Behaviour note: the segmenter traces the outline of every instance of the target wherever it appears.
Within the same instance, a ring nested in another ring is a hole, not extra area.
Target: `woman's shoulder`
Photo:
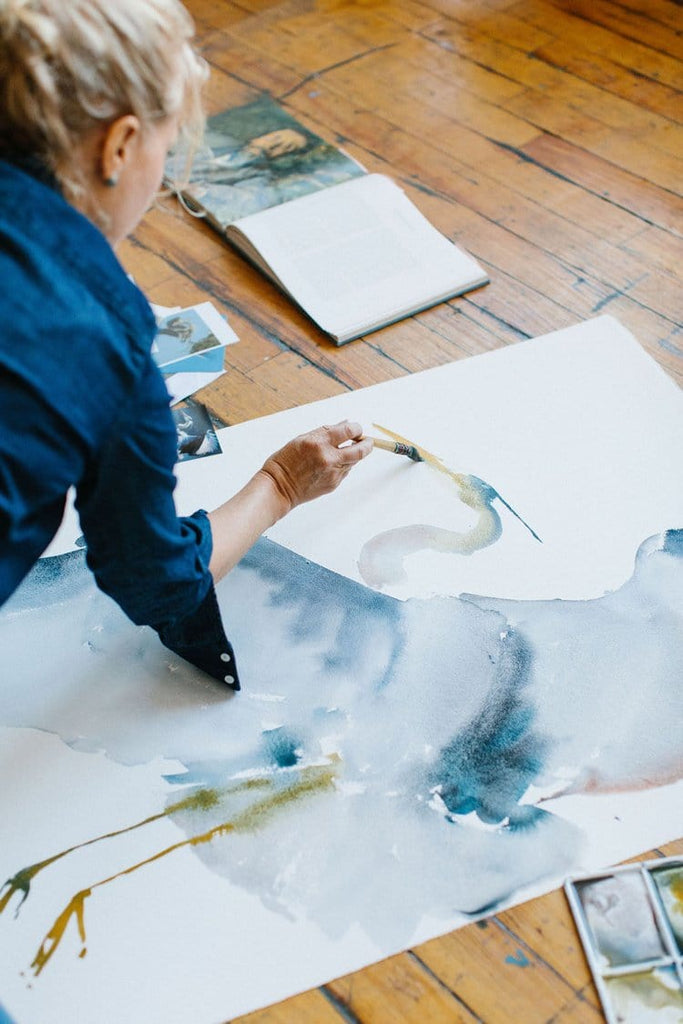
[[[90,425],[107,423],[147,369],[156,322],[146,299],[128,277],[102,233],[47,184],[0,161],[0,279],[4,282],[0,298],[0,316],[6,328],[0,334],[0,366],[52,407],[84,417]]]
[[[67,336],[69,353],[80,352],[84,359],[97,357],[92,343],[96,335],[103,347],[101,354],[106,360],[106,349],[113,347],[124,362],[138,365],[149,351],[155,327],[153,315],[146,299],[128,277],[106,239],[96,226],[74,208],[49,184],[0,160],[0,275],[4,283],[0,304],[3,321],[12,325],[14,337],[26,335],[26,345],[46,350],[50,338]]]

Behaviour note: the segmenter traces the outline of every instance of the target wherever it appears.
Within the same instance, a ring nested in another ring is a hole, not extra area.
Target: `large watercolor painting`
[[[683,414],[679,391],[616,321],[604,317],[533,342],[220,432],[223,455],[182,465],[180,509],[213,505],[239,486],[261,457],[299,429],[348,415],[398,433],[437,455],[418,464],[376,451],[334,495],[298,510],[260,542],[219,587],[219,600],[238,655],[244,690],[233,695],[164,650],[148,630],[135,627],[93,587],[71,525],[1,614],[0,758],[3,841],[0,847],[0,998],[19,1024],[48,1024],[70,1018],[92,1021],[214,1024],[323,981],[557,884],[570,872],[597,868],[683,833],[683,485],[680,472]]]

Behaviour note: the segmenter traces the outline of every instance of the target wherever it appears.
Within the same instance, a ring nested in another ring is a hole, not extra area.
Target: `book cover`
[[[357,162],[301,124],[266,94],[251,103],[224,111],[208,119],[203,147],[194,155],[189,182],[183,183],[185,155],[180,151],[169,158],[165,176],[168,183],[181,191],[186,202],[202,212],[221,230],[238,219],[363,174],[365,170]]]

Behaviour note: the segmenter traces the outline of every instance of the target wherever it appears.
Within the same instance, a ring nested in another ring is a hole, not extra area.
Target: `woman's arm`
[[[298,505],[333,491],[341,483],[352,467],[372,450],[372,439],[362,439],[362,429],[359,423],[343,421],[332,426],[324,426],[295,438],[267,459],[263,466],[239,492],[209,515],[213,539],[213,549],[209,567],[216,582],[232,569],[263,532]]]
[[[359,459],[369,452],[373,442],[354,440],[362,435],[360,425],[345,423],[319,429],[294,439],[269,458],[242,490],[208,516],[201,509],[192,516],[177,517],[173,496],[176,436],[162,379],[151,359],[116,426],[78,490],[77,506],[88,547],[88,562],[101,588],[115,600],[135,623],[152,625],[165,645],[215,678],[238,690],[239,680],[234,654],[225,633],[212,583],[228,572],[266,529],[297,505],[334,489]]]

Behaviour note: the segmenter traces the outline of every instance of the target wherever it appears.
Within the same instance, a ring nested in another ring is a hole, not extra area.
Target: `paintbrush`
[[[402,442],[384,439],[368,435],[364,435],[364,439],[368,439],[372,440],[374,447],[396,454],[405,456],[415,462],[421,462],[425,461],[417,447]]]

